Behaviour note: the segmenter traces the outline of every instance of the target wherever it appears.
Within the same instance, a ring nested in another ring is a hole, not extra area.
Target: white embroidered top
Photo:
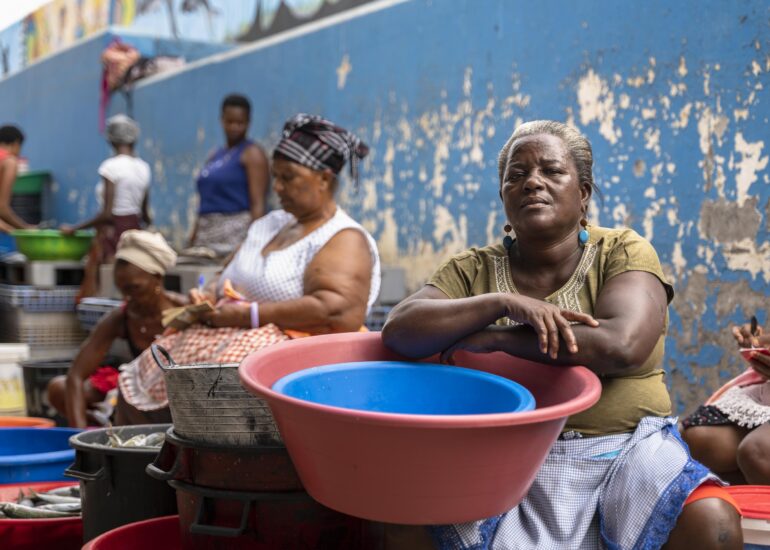
[[[364,235],[368,243],[372,260],[372,270],[367,312],[378,296],[381,280],[379,257],[375,241],[369,233],[338,206],[334,216],[322,226],[284,249],[273,251],[263,257],[262,250],[284,226],[297,220],[285,210],[276,210],[253,222],[248,232],[246,239],[233,259],[225,269],[220,278],[220,291],[225,279],[230,279],[234,287],[249,299],[259,302],[269,302],[284,301],[301,298],[304,294],[304,274],[307,267],[318,252],[335,234],[346,229],[356,229]]]

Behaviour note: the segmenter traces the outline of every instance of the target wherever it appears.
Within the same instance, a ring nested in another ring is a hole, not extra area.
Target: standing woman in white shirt
[[[61,226],[61,232],[68,235],[75,231],[92,227],[97,229],[97,235],[89,252],[79,298],[93,296],[97,290],[99,265],[113,260],[119,239],[124,230],[139,229],[151,223],[148,206],[151,171],[148,163],[135,155],[134,146],[139,136],[139,128],[136,122],[123,114],[109,118],[106,125],[106,138],[114,150],[114,155],[103,162],[98,170],[101,179],[96,188],[97,197],[102,207],[101,211],[93,218],[73,226]]]

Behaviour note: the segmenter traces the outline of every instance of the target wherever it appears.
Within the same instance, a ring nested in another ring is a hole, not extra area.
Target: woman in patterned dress
[[[715,476],[691,458],[678,433],[661,366],[668,319],[667,306],[674,295],[651,244],[629,229],[611,229],[587,225],[586,214],[593,190],[591,143],[575,129],[558,122],[537,121],[519,125],[499,155],[499,190],[508,224],[503,244],[470,249],[442,264],[425,286],[394,309],[383,331],[383,342],[400,354],[421,358],[440,352],[447,362],[458,348],[479,353],[501,351],[530,360],[556,365],[585,365],[600,377],[603,393],[597,405],[570,418],[523,501],[515,509],[499,516],[465,524],[432,527],[433,540],[443,549],[599,549],[665,548],[742,549],[740,517],[726,492],[718,486],[696,491],[704,482],[719,483]]]
[[[201,169],[196,181],[199,198],[199,212],[193,228],[190,244],[195,247],[206,247],[222,258],[228,256],[244,239],[251,223],[265,214],[266,208],[266,197],[269,186],[269,164],[265,154],[259,145],[247,137],[252,107],[247,97],[237,94],[231,94],[224,98],[221,108],[221,123],[226,139],[226,145],[212,152]]]
[[[767,458],[770,454],[770,356],[754,351],[749,359],[750,365],[749,369],[723,386],[692,414],[683,421],[683,437],[690,447],[693,456],[724,478],[734,483],[758,485],[770,485],[770,462]],[[739,347],[746,348],[767,348],[770,344],[770,335],[760,327],[753,329],[747,325],[730,329]]]

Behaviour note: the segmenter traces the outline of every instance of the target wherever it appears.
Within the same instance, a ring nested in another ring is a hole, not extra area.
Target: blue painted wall
[[[144,130],[140,151],[154,168],[153,206],[159,225],[181,245],[196,207],[193,178],[208,151],[222,142],[217,109],[222,96],[235,90],[249,95],[255,107],[251,134],[269,149],[276,141],[284,118],[298,111],[316,112],[358,132],[374,149],[364,166],[361,190],[343,184],[340,201],[376,235],[385,263],[406,266],[412,287],[420,284],[444,257],[467,247],[500,239],[504,222],[497,193],[496,154],[517,122],[537,118],[568,120],[589,135],[595,149],[596,178],[605,195],[591,210],[595,223],[631,226],[653,241],[678,293],[672,308],[666,363],[679,412],[691,408],[742,366],[725,329],[756,311],[765,322],[770,263],[766,127],[770,110],[765,99],[770,63],[767,24],[770,8],[761,0],[616,3],[608,0],[522,2],[505,0],[408,1],[315,30],[257,43],[168,78],[152,79],[135,90],[135,113]],[[70,221],[92,206],[82,196],[90,193],[96,161],[82,162],[80,151],[60,142],[58,156],[47,157],[62,174],[80,167],[77,186],[61,188],[61,217]],[[33,121],[42,132],[50,120],[70,135],[83,125],[81,116],[58,119],[49,111]],[[10,98],[0,85],[0,114]],[[36,105],[52,93],[34,95]]]
[[[0,82],[0,123],[10,122],[19,125],[27,135],[22,154],[30,159],[30,168],[34,170],[51,170],[55,180],[53,186],[56,199],[50,216],[61,221],[72,222],[92,214],[96,208],[94,187],[98,180],[97,167],[111,152],[99,131],[99,107],[101,83],[101,52],[116,37],[137,48],[142,55],[151,57],[157,55],[180,56],[192,62],[215,53],[231,49],[230,45],[181,42],[135,34],[104,32],[57,54],[40,61]]]

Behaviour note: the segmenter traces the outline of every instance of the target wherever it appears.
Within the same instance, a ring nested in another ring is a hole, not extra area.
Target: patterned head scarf
[[[282,137],[273,154],[278,155],[311,169],[319,171],[330,170],[336,175],[340,172],[346,161],[350,161],[350,173],[358,186],[358,162],[368,154],[369,148],[355,135],[318,116],[301,113],[289,119],[284,125]]]
[[[108,142],[118,145],[129,145],[133,144],[137,141],[140,132],[138,124],[134,120],[127,116],[122,114],[118,114],[109,118],[106,123],[106,137]]]

